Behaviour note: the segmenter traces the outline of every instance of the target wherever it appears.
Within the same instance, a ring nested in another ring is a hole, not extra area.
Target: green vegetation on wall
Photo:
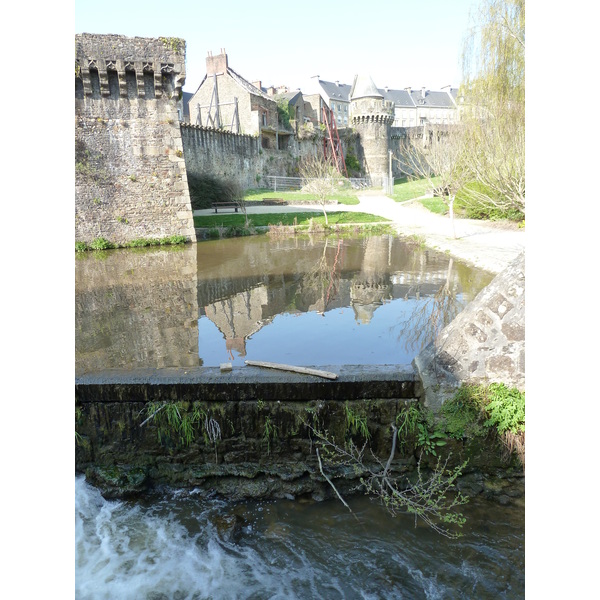
[[[180,245],[184,244],[189,240],[185,236],[179,235],[173,235],[160,238],[137,238],[126,242],[118,243],[112,242],[103,237],[96,238],[89,243],[78,241],[75,242],[75,248],[76,252],[84,252],[92,250],[106,250],[120,248],[137,248],[155,246]]]

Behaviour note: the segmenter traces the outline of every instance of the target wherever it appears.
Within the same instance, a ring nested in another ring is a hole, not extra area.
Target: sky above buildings
[[[373,3],[366,0],[306,0],[299,2],[268,0],[256,3],[245,0],[184,0],[172,4],[154,0],[105,0],[100,4],[94,0],[75,0],[75,33],[119,34],[134,37],[179,37],[186,40],[186,80],[183,91],[195,92],[205,74],[205,61],[208,51],[217,54],[224,48],[228,55],[230,67],[250,81],[262,80],[263,85],[286,85],[292,89],[301,88],[315,74],[325,80],[351,84],[357,73],[369,74],[378,87],[401,89],[405,87],[439,89],[447,84],[458,88],[460,81],[460,60],[463,40],[469,26],[469,10],[477,8],[477,0],[379,0]]]

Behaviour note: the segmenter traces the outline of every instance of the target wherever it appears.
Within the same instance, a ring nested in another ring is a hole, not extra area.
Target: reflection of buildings
[[[199,274],[198,291],[198,303],[201,317],[205,316],[213,322],[223,335],[230,357],[234,349],[241,356],[246,356],[246,341],[279,314],[315,312],[324,313],[342,307],[352,308],[357,322],[368,324],[379,306],[394,299],[432,295],[446,282],[448,259],[439,255],[409,248],[395,237],[384,236],[358,240],[344,240],[341,250],[337,243],[325,247],[324,242],[311,244],[307,243],[297,249],[299,239],[279,240],[275,249],[271,240],[245,240],[244,252],[235,251],[239,241],[226,239],[222,245],[225,254],[221,262],[214,254],[216,247],[210,247],[211,255],[206,261],[199,255],[199,264],[211,264]]]
[[[250,336],[260,330],[269,320],[263,319],[263,308],[268,305],[267,286],[261,285],[238,293],[230,297],[215,302],[204,307],[203,312],[218,328],[225,337],[228,354],[233,358],[231,351],[235,350],[241,357],[246,355],[245,343]]]
[[[274,320],[278,314],[324,313],[344,307],[351,307],[357,321],[367,325],[380,305],[401,298],[428,298],[443,310],[441,288],[447,284],[450,292],[474,296],[490,279],[482,280],[479,274],[456,263],[448,275],[448,258],[440,254],[409,247],[399,239],[385,236],[359,240],[353,239],[326,243],[321,239],[296,238],[272,240],[263,235],[250,238],[236,238],[170,249],[125,250],[79,256],[76,263],[76,373],[93,372],[113,368],[127,369],[195,366],[199,364],[198,318],[207,318],[219,328],[231,357],[235,351],[244,357],[248,339]],[[211,358],[202,354],[200,362]]]

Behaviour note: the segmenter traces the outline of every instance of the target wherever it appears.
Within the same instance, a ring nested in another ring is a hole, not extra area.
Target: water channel
[[[181,248],[110,251],[79,256],[76,265],[76,368],[78,374],[112,368],[215,366],[227,361],[243,367],[245,359],[262,360],[298,365],[410,364],[417,353],[493,278],[432,250],[422,249],[391,235],[362,238],[299,237],[272,239],[265,235],[203,242]]]
[[[248,358],[302,365],[407,364],[493,277],[442,255],[388,235],[363,238],[273,238],[260,236],[203,242],[178,248],[110,251],[78,256],[76,266],[76,374],[115,369],[214,366],[226,361],[241,366]],[[286,500],[235,503],[203,497],[193,490],[164,491],[139,501],[106,500],[80,476],[76,477],[76,598],[81,599],[251,599],[524,598],[524,509],[521,497],[505,505],[482,498],[473,499],[463,510],[467,519],[462,539],[448,540],[407,516],[390,517],[381,507],[358,495],[349,499],[357,520],[339,502]]]
[[[81,600],[134,600],[191,600],[278,599],[282,600],[343,599],[512,599],[524,597],[524,510],[521,499],[506,507],[476,498],[463,508],[467,518],[463,538],[448,540],[407,516],[390,517],[382,507],[359,495],[348,499],[358,521],[336,500],[320,502],[276,501],[233,504],[217,500],[207,501],[192,492],[166,493],[151,502],[107,501],[79,476],[76,483],[76,597]],[[240,526],[232,531],[221,526],[234,519]]]

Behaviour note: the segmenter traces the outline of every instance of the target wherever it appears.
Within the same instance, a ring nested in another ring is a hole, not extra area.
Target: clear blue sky
[[[262,2],[201,0],[166,3],[162,0],[106,0],[99,4],[96,0],[75,0],[75,33],[106,33],[145,37],[182,37],[187,43],[185,91],[195,91],[205,74],[205,60],[208,50],[216,54],[224,47],[229,57],[229,65],[248,80],[261,80],[264,85],[287,85],[294,90],[311,76],[318,75],[323,79],[351,84],[356,73],[369,73],[378,87],[388,86],[395,89],[407,87],[436,89],[449,84],[457,87],[460,82],[460,58],[463,38],[469,25],[469,9],[477,6],[477,0],[378,0],[374,2],[351,0],[332,2],[309,0],[299,2],[266,0]]]

